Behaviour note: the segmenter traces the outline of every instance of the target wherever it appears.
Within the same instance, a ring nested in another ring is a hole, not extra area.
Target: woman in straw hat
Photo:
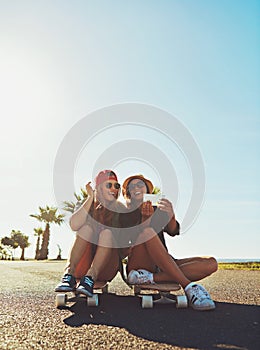
[[[157,208],[152,206],[151,202],[143,202],[143,196],[147,193],[152,193],[153,189],[153,185],[150,180],[141,175],[134,175],[127,178],[122,185],[122,191],[127,203],[129,213],[122,215],[125,227],[134,226],[135,233],[138,232],[138,237],[130,249],[129,253],[127,270],[128,274],[128,280],[130,284],[156,283],[174,281],[179,283],[183,288],[189,300],[190,305],[197,310],[207,310],[214,309],[215,305],[205,287],[193,282],[206,277],[217,270],[217,263],[215,259],[211,257],[207,258],[198,257],[182,259],[173,259],[171,255],[167,252],[164,236],[164,231],[171,236],[179,235],[179,224],[176,220],[172,204],[168,199],[164,198],[159,201]]]
[[[84,202],[72,215],[70,221],[70,225],[72,230],[77,232],[75,240],[70,253],[62,280],[55,288],[56,292],[72,291],[76,290],[81,293],[89,296],[93,296],[93,288],[95,280],[108,281],[113,279],[117,272],[119,267],[118,251],[115,247],[114,237],[110,227],[118,227],[120,211],[124,210],[125,206],[117,200],[120,192],[120,186],[116,174],[110,170],[103,170],[95,177],[95,192],[88,181],[86,188],[89,197]],[[77,279],[80,279],[79,285],[77,287]]]

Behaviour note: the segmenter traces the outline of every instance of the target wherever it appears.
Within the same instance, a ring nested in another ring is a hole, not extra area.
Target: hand
[[[150,217],[151,217],[154,212],[154,209],[153,209],[151,201],[147,201],[147,202],[142,203],[141,207],[142,221],[142,222],[145,221]]]
[[[158,208],[163,211],[167,213],[169,217],[169,219],[171,219],[175,217],[175,216],[172,204],[168,199],[164,198],[163,198],[159,200],[158,204]]]
[[[87,183],[85,187],[88,195],[91,197],[95,196],[94,195],[94,191],[91,185],[90,186],[91,181]]]

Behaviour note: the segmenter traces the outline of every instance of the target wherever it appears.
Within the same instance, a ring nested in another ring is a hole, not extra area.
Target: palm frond
[[[74,197],[75,197],[77,201],[81,200],[81,196],[75,192],[74,193]]]
[[[62,209],[62,210],[73,213],[75,210],[76,203],[75,205],[75,203],[71,201],[72,202],[67,201],[62,202],[65,204],[63,208]]]

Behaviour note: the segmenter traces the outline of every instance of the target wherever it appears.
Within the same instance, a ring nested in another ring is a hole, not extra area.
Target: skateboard
[[[134,290],[134,294],[141,297],[141,304],[142,308],[152,308],[155,303],[160,303],[164,304],[169,303],[175,303],[177,308],[188,308],[188,298],[184,295],[178,295],[171,293],[177,291],[181,289],[180,285],[175,283],[160,283],[158,284],[156,283],[154,284],[133,285]]]
[[[77,290],[70,292],[57,292],[56,299],[56,308],[66,306],[66,303],[70,301],[76,301],[78,297],[79,298],[85,298],[88,306],[98,306],[99,304],[99,294],[106,293],[108,293],[108,282],[104,281],[96,281],[93,288],[94,292],[92,297],[89,297],[76,291]],[[69,295],[73,294],[74,298],[69,298]]]

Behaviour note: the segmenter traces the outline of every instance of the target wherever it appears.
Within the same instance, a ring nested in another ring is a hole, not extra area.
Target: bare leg
[[[113,246],[113,236],[111,230],[106,229],[101,232],[99,238],[98,246],[91,266],[86,274],[86,275],[91,276],[94,281],[98,280],[111,280],[116,274],[118,270],[119,259],[118,254],[118,250],[114,248],[110,248]]]
[[[91,250],[92,248],[92,243],[90,243],[92,234],[92,230],[89,225],[84,225],[77,233],[75,240],[71,249],[67,263],[65,269],[65,273],[68,273],[74,275],[76,271],[77,266],[78,266],[83,255],[85,255],[85,263],[87,269],[91,264],[92,260]],[[85,254],[86,250],[90,253],[89,254]],[[82,277],[80,276],[74,276],[77,277]]]
[[[200,280],[208,276],[217,271],[218,267],[218,264],[215,258],[211,257],[193,257],[191,258],[179,259],[175,260],[176,263],[182,271],[186,277],[192,281],[195,281]]]
[[[128,270],[143,268],[148,270],[154,272],[156,264],[163,272],[158,273],[154,274],[154,282],[170,281],[174,281],[180,284],[184,288],[191,282],[184,274],[168,253],[159,238],[154,232],[154,230],[150,228],[146,228],[140,235],[140,240],[145,243],[138,245],[134,246],[129,257],[128,264]]]
[[[150,228],[147,228],[140,234],[142,243],[138,246],[133,247],[129,257],[129,263],[128,270],[144,268],[152,272],[154,272],[154,267],[155,263],[160,269],[162,271],[158,273],[153,273],[153,278],[155,282],[169,281],[169,282],[173,281],[178,283],[182,286],[193,309],[200,310],[211,310],[215,308],[215,305],[210,296],[204,287],[198,284],[194,284],[183,272],[173,259],[168,253],[158,236],[154,234],[154,230]],[[195,260],[187,259],[179,264],[186,269],[188,264],[196,264],[203,262],[199,259]],[[212,257],[211,262],[212,265],[211,270],[216,269],[216,265]],[[193,270],[193,277],[195,277],[195,273]],[[192,272],[190,268],[190,273]]]

